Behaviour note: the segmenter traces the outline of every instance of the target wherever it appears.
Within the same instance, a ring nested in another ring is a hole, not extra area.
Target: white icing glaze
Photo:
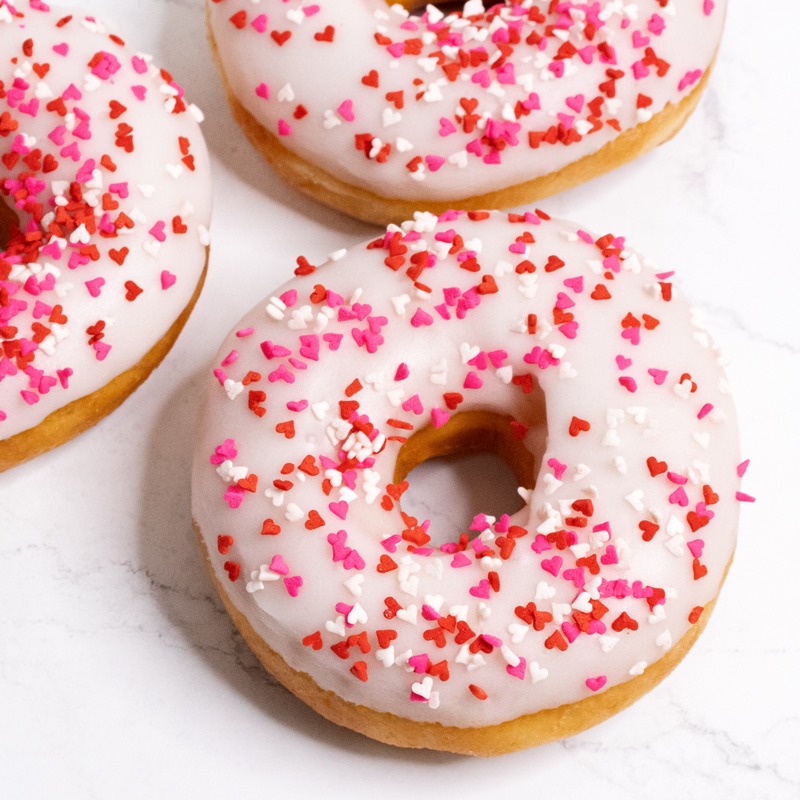
[[[599,3],[564,2],[550,12],[551,3],[531,0],[493,5],[485,15],[479,2],[468,2],[469,21],[453,16],[441,21],[435,9],[416,16],[378,0],[214,0],[208,4],[210,25],[232,92],[257,121],[286,147],[342,181],[390,197],[451,202],[541,177],[589,154],[688,94],[712,61],[720,38],[726,7],[725,0],[615,0]],[[402,55],[405,40],[421,42]],[[452,34],[446,41],[440,30],[449,24]]]
[[[194,293],[205,263],[210,212],[210,176],[207,152],[198,125],[199,111],[184,99],[182,89],[145,56],[124,45],[93,18],[75,15],[59,27],[57,23],[71,13],[66,10],[41,10],[36,4],[0,2],[0,152],[0,178],[5,203],[15,210],[24,234],[39,236],[41,245],[20,253],[20,236],[1,244],[0,261],[0,438],[6,438],[34,427],[55,410],[106,385],[115,376],[136,364],[170,328]],[[96,261],[81,255],[81,248],[95,249]],[[81,201],[70,204],[70,185]],[[132,137],[133,149],[127,153],[127,136]]]
[[[427,213],[377,239],[377,246],[356,246],[335,264],[292,280],[246,315],[222,346],[198,435],[193,481],[193,509],[221,584],[261,637],[293,667],[350,701],[413,719],[463,726],[492,724],[587,697],[605,680],[605,688],[624,682],[669,650],[691,627],[690,614],[716,596],[736,539],[738,438],[734,411],[714,347],[665,273],[656,274],[614,236],[596,240],[567,223],[495,213],[480,221],[452,212],[438,220]],[[464,397],[458,408],[506,412],[529,427],[523,442],[533,453],[545,451],[525,508],[480,534],[463,553],[451,552],[460,532],[431,530],[411,546],[398,505],[387,501],[400,443],[389,438],[445,422],[454,393]],[[443,631],[443,648],[423,634],[440,626],[426,606],[465,622],[492,650],[475,656],[467,630]],[[531,603],[553,618],[536,630],[514,611]],[[449,680],[407,670],[409,653],[420,668],[447,661]],[[515,524],[527,531],[503,558],[503,530]],[[545,644],[576,634],[578,623],[595,626],[579,634],[564,652]],[[613,629],[623,611],[638,623],[638,631]],[[652,608],[640,590],[648,585],[666,593]],[[546,432],[535,418],[542,396],[546,405]],[[370,648],[348,647],[348,637],[362,634]],[[367,665],[365,683],[349,671],[358,661]],[[387,596],[405,609],[387,620]],[[376,632],[387,629],[398,634],[388,647]],[[337,472],[344,450],[356,461]],[[643,521],[660,526],[648,542]],[[482,703],[471,693],[474,684],[489,695]],[[579,614],[593,609],[601,616],[596,624]],[[430,689],[433,703],[409,699]],[[317,651],[301,642],[319,636]],[[325,521],[309,528],[314,511]],[[542,389],[525,393],[526,379]],[[496,555],[476,557],[488,546]]]

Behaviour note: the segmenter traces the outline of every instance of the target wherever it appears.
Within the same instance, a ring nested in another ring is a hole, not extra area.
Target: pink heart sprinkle
[[[84,282],[89,292],[92,297],[96,298],[100,296],[102,288],[105,283],[105,278],[100,277]]]
[[[580,633],[580,630],[575,624],[568,621],[562,623],[561,629],[563,633],[570,643],[574,642]]]
[[[699,558],[702,556],[704,545],[704,540],[700,539],[698,539],[687,542],[687,547],[695,558]]]
[[[520,657],[519,662],[517,666],[507,665],[506,670],[508,674],[521,680],[524,679],[527,663],[524,658]]]
[[[456,552],[451,561],[450,566],[454,568],[458,568],[465,567],[471,564],[473,562],[462,552]]]
[[[634,345],[639,345],[641,336],[640,333],[640,329],[637,327],[633,327],[631,328],[623,329],[621,334],[623,338],[628,340]]]
[[[427,670],[429,659],[427,654],[417,654],[408,658],[408,664],[413,668],[415,673],[420,674],[424,674]]]
[[[445,118],[440,118],[440,124],[439,135],[443,137],[450,135],[456,132],[457,130],[455,126],[449,119]]]
[[[268,85],[262,81],[256,88],[256,95],[261,98],[265,99],[269,99],[270,95],[270,91]]]
[[[439,428],[446,424],[450,418],[450,414],[446,410],[439,408],[433,408],[431,412],[432,423],[434,428]]]
[[[301,576],[292,576],[290,577],[284,578],[284,584],[290,596],[294,597],[298,596],[300,587],[304,584]]]
[[[93,348],[95,351],[95,356],[98,361],[103,361],[106,357],[110,351],[111,346],[102,341],[98,341],[93,344]]]
[[[673,504],[677,504],[683,507],[687,506],[689,501],[685,491],[682,486],[680,486],[669,495],[669,502]]]
[[[423,407],[419,396],[415,394],[402,403],[402,409],[420,416],[423,412]]]
[[[268,20],[267,14],[261,14],[252,20],[251,25],[254,29],[260,33],[264,33],[266,31]]]
[[[575,306],[575,302],[567,295],[565,293],[559,292],[557,296],[556,308],[563,310]]]
[[[614,565],[620,562],[615,548],[613,545],[608,545],[605,552],[601,557],[600,560],[603,565]]]
[[[480,139],[474,139],[469,142],[466,146],[466,150],[472,154],[481,157],[483,154],[483,147],[482,143]]]
[[[244,495],[244,490],[237,486],[230,486],[226,491],[223,498],[226,503],[228,504],[231,509],[236,509],[241,505]]]
[[[482,599],[489,599],[490,595],[490,586],[489,581],[485,579],[481,579],[477,586],[474,586],[469,589],[469,594]]]
[[[534,541],[531,545],[531,549],[538,554],[545,551],[552,549],[552,545],[543,534],[537,534]]]
[[[577,336],[577,332],[579,325],[576,321],[572,321],[563,324],[558,327],[560,332],[570,340],[574,340]]]
[[[569,108],[578,113],[582,110],[584,103],[585,99],[583,94],[579,94],[574,96],[566,98],[566,104]]]
[[[487,354],[492,366],[498,369],[502,367],[503,363],[508,356],[507,351],[503,350],[495,350],[491,351]]]
[[[329,509],[337,516],[342,520],[346,519],[347,513],[349,507],[347,501],[339,501],[335,502],[329,503]]]
[[[447,161],[442,157],[434,155],[428,155],[424,158],[431,172],[435,172],[439,170]]]
[[[557,577],[563,563],[563,559],[559,556],[555,556],[551,559],[546,559],[541,562],[541,567],[546,571],[556,577]]]
[[[471,371],[467,375],[464,382],[463,387],[469,389],[478,389],[483,386],[483,382],[481,378],[475,372]]]
[[[401,534],[396,534],[381,540],[381,544],[386,551],[390,553],[395,553],[402,539]]]
[[[350,122],[354,120],[353,103],[352,99],[348,99],[343,102],[340,105],[337,109],[339,116],[346,121]]]
[[[270,571],[280,575],[288,575],[290,570],[284,559],[281,555],[274,555],[269,566]]]
[[[617,355],[615,360],[619,369],[624,370],[631,366],[632,360],[621,355]]]
[[[586,685],[590,690],[594,692],[598,691],[604,687],[607,682],[607,678],[604,674],[600,676],[587,678]]]

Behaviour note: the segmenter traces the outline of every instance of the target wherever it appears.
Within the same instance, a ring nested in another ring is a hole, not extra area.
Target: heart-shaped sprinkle
[[[594,677],[590,677],[586,679],[586,685],[591,691],[596,692],[603,688],[607,682],[607,677],[604,675]]]

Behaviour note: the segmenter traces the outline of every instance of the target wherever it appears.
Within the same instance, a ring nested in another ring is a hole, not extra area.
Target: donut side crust
[[[188,303],[163,337],[156,342],[141,360],[93,393],[77,399],[52,412],[39,424],[0,442],[0,473],[46,452],[66,442],[94,425],[117,408],[150,374],[161,362],[173,346],[189,317],[201,293],[205,281],[208,263],[208,248],[205,264],[193,294]]]
[[[718,593],[706,604],[699,620],[662,658],[647,667],[642,674],[605,691],[570,704],[519,717],[508,722],[481,727],[460,728],[427,722],[418,722],[348,702],[330,691],[320,688],[308,674],[295,670],[258,635],[245,615],[238,610],[215,575],[200,527],[193,521],[212,580],[227,611],[239,631],[264,668],[292,693],[327,720],[387,744],[405,748],[428,749],[475,756],[495,756],[569,737],[600,723],[629,706],[663,680],[683,659],[704,629],[716,603]],[[722,579],[720,589],[730,567],[729,561]]]
[[[322,203],[366,222],[384,225],[390,222],[398,223],[413,218],[414,212],[425,211],[440,214],[451,209],[467,210],[500,209],[524,205],[567,189],[611,171],[672,138],[680,129],[696,107],[706,85],[713,66],[713,60],[693,89],[679,103],[668,105],[648,121],[624,132],[595,152],[569,164],[555,172],[505,188],[487,193],[443,202],[387,198],[341,180],[301,158],[282,145],[278,137],[265,129],[234,95],[226,74],[210,24],[208,34],[211,47],[234,117],[249,139],[279,177],[298,190]]]

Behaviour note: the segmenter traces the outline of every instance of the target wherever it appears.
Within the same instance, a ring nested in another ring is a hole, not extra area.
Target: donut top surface
[[[445,14],[431,5],[421,15],[375,0],[209,0],[210,25],[231,90],[251,115],[286,147],[340,179],[386,197],[421,198],[446,201],[485,193],[546,175],[590,153],[689,94],[712,63],[723,28],[725,0],[649,0],[590,2],[524,0],[483,5],[479,0],[466,1],[462,12]]]
[[[297,276],[246,315],[222,346],[210,385],[194,463],[193,508],[218,579],[261,637],[293,667],[353,702],[409,718],[462,726],[490,724],[581,699],[638,675],[684,636],[716,594],[735,547],[741,467],[735,414],[716,349],[667,272],[654,272],[615,235],[595,236],[544,213],[451,212],[437,218],[425,213],[366,244],[333,254],[323,268],[298,258]],[[534,455],[537,466],[522,484],[523,508],[512,515],[476,517],[468,531],[440,530],[401,511],[406,484],[395,479],[398,456],[417,431],[445,433],[466,411],[506,416],[507,433]]]
[[[189,103],[173,78],[90,17],[49,9],[44,3],[0,3],[0,189],[5,206],[0,247],[0,439],[32,428],[54,410],[105,385],[111,378],[136,364],[167,331],[192,297],[204,267],[210,214],[210,182],[207,151],[197,123],[201,112]]]

